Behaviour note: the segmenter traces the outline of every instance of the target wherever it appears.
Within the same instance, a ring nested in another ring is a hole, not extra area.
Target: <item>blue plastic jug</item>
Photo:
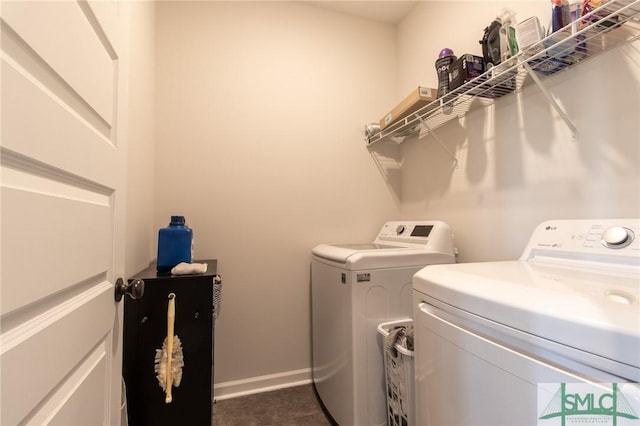
[[[192,263],[192,250],[193,234],[192,229],[186,226],[184,216],[171,216],[171,221],[168,227],[159,230],[158,239],[157,272],[169,272],[173,267],[182,262]]]

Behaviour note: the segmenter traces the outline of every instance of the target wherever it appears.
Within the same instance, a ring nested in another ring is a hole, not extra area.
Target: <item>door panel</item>
[[[97,276],[105,277],[109,266],[110,220],[110,204],[96,204],[83,200],[69,199],[49,191],[45,194],[33,192],[43,189],[49,181],[42,179],[40,185],[25,189],[7,188],[6,178],[11,170],[6,167],[3,171],[2,206],[1,212],[3,222],[7,224],[2,233],[3,259],[2,277],[10,278],[3,282],[3,296],[1,300],[1,313],[5,314],[56,293],[67,290],[71,296],[76,291],[71,287]],[[32,270],[37,262],[37,270],[46,271],[47,279],[38,274],[24,272]],[[55,222],[49,221],[50,216]]]
[[[105,122],[113,124],[115,70],[113,53],[109,51],[110,46],[105,46],[95,28],[95,16],[87,16],[85,12],[79,3],[70,1],[57,2],[43,1],[12,1],[3,3],[2,15],[5,22],[29,48],[29,53],[36,55],[57,73],[58,77],[71,87],[83,101],[92,107]]]
[[[57,77],[54,71],[27,47],[14,32],[3,23],[1,44],[3,52],[2,63],[2,106],[2,146],[30,159],[42,162],[54,169],[63,170],[75,176],[81,176],[92,182],[99,182],[109,187],[113,187],[115,183],[112,175],[117,166],[117,152],[114,147],[115,139],[111,126],[107,123],[62,80]],[[94,155],[99,156],[100,161],[84,161]]]
[[[101,283],[93,286],[69,300],[58,304],[3,334],[2,363],[2,381],[1,386],[3,398],[2,425],[16,424],[26,417],[50,392],[63,385],[80,387],[82,382],[68,383],[69,379],[78,378],[72,373],[80,366],[76,365],[96,346],[107,347],[110,342],[108,338],[112,325],[113,285],[106,280]],[[104,396],[104,375],[101,386],[94,389]],[[12,399],[12,404],[6,404],[5,399]]]
[[[0,14],[2,56],[0,73],[2,88],[0,167],[1,283],[0,322],[0,424],[116,425],[120,423],[122,308],[113,300],[114,282],[124,271],[124,214],[126,155],[128,32],[128,3],[73,1],[20,1],[2,2]]]
[[[118,0],[88,0],[79,2],[79,4],[92,24],[93,28],[103,43],[107,51],[112,52],[112,57],[116,57],[118,52],[122,50],[123,46],[121,46],[123,36],[119,31],[118,17],[119,7]]]
[[[103,394],[93,395],[94,389],[100,389],[100,384],[109,370],[107,361],[108,357],[105,345],[101,345],[74,371],[74,376],[56,391],[55,395],[50,398],[49,405],[44,407],[34,415],[28,425],[36,426],[45,424],[65,426],[76,426],[97,425],[101,423],[104,413],[104,402],[107,396]],[[54,404],[60,405],[60,409],[54,409]],[[74,386],[79,383],[78,389]],[[55,413],[52,418],[51,413]]]

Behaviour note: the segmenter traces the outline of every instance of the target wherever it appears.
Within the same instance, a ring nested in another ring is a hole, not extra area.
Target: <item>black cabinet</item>
[[[196,261],[208,264],[207,273],[199,275],[172,276],[168,273],[156,273],[155,264],[130,279],[140,278],[145,281],[144,296],[137,301],[125,296],[124,324],[123,375],[125,379],[129,424],[133,426],[188,425],[212,425],[213,380],[214,316],[214,297],[219,289],[219,279],[216,260]],[[154,368],[156,350],[161,348],[167,333],[167,318],[168,296],[171,292],[175,294],[175,334],[181,339],[184,361],[181,385],[172,389],[172,403],[165,403],[165,394],[158,382]]]

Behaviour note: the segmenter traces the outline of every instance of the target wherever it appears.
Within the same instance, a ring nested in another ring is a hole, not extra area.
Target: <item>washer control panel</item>
[[[603,256],[604,261],[617,257],[625,257],[636,258],[631,262],[640,264],[640,219],[601,219],[597,220],[553,220],[544,222],[537,227],[531,237],[521,259],[530,259],[542,254],[546,257],[559,257],[580,259],[584,254],[596,260],[597,256]]]
[[[412,240],[414,243],[418,243],[429,237],[432,232],[438,232],[438,229],[434,230],[439,224],[436,222],[388,222],[383,226],[378,235],[377,239],[396,239],[408,242]]]
[[[426,249],[444,252],[452,252],[455,250],[453,246],[453,236],[447,223],[440,221],[391,221],[384,224],[377,236],[375,243],[393,243],[410,247],[421,247]]]

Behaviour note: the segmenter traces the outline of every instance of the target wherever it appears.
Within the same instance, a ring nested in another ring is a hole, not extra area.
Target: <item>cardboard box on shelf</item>
[[[380,120],[380,128],[381,130],[395,123],[399,120],[414,112],[433,101],[437,99],[437,93],[436,89],[419,86],[415,90]]]

